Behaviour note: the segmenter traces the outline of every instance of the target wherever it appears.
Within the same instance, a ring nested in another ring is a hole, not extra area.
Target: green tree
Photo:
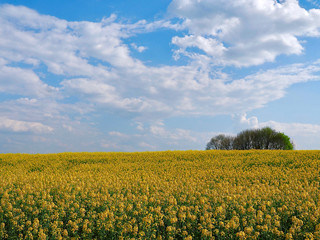
[[[221,134],[214,137],[207,143],[206,149],[208,150],[212,149],[229,150],[233,149],[238,150],[261,149],[271,149],[290,150],[294,149],[293,144],[288,136],[283,133],[276,131],[269,127],[265,127],[261,129],[257,129],[245,130],[239,133],[236,137],[228,136]]]
[[[294,146],[292,142],[291,142],[289,137],[283,133],[277,133],[273,138],[270,145],[270,149],[276,149],[289,150],[293,150],[294,148]]]
[[[269,127],[265,127],[260,129],[245,130],[241,132],[236,136],[234,140],[233,149],[243,150],[254,149],[271,149],[290,150],[294,149],[293,144],[288,136],[283,133],[275,131],[275,130]]]

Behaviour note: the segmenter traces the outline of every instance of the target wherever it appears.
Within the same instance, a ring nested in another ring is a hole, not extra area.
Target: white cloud
[[[171,42],[179,47],[176,53],[186,55],[192,58],[206,57],[210,57],[210,61],[218,65],[227,65],[246,66],[262,64],[267,61],[273,61],[279,55],[284,54],[289,55],[296,54],[298,55],[303,53],[303,48],[298,38],[302,36],[320,36],[320,9],[312,9],[308,11],[300,7],[297,0],[288,0],[279,2],[272,0],[249,0],[245,1],[241,0],[228,1],[220,0],[205,0],[201,1],[193,0],[173,0],[169,7],[169,10],[171,14],[184,20],[183,24],[189,32],[188,36],[180,37],[174,37]],[[194,52],[191,47],[196,47],[204,52],[203,54]]]
[[[219,133],[207,132],[198,132],[180,128],[168,128],[162,121],[158,121],[150,124],[145,124],[144,129],[139,131],[139,134],[125,134],[118,132],[109,132],[108,137],[108,141],[103,140],[103,147],[109,151],[152,151],[157,150],[180,149],[204,149],[206,143],[210,138]]]
[[[102,66],[98,68],[90,64],[88,59],[93,58],[104,61],[107,64],[118,67],[132,67],[139,62],[129,56],[129,47],[122,43],[121,38],[127,36],[127,25],[113,22],[115,18],[104,19],[100,22],[69,22],[53,17],[40,14],[32,10],[22,6],[2,5],[0,8],[0,39],[0,56],[9,61],[18,62],[35,62],[40,61],[47,65],[49,71],[55,74],[62,75],[82,75],[103,74],[105,78],[110,73]]]
[[[148,48],[144,46],[138,46],[134,43],[131,44],[131,45],[133,48],[134,49],[141,53],[142,52],[146,50]]]
[[[63,124],[62,127],[67,130],[67,131],[71,133],[75,131],[75,130],[72,126],[65,124]]]
[[[32,28],[37,29],[39,28],[48,30],[52,28],[61,27],[65,27],[66,23],[66,21],[50,16],[37,14],[37,12],[29,8],[22,6],[15,6],[8,4],[3,4],[0,9],[1,20],[2,20],[6,19],[10,21],[15,21],[16,24],[20,26],[28,26]],[[19,16],[18,18],[16,17]]]
[[[151,150],[152,148],[152,150],[156,150],[158,148],[156,146],[149,144],[145,142],[140,142],[139,145],[140,147]]]
[[[192,135],[191,131],[183,129],[181,129],[167,130],[163,124],[163,123],[154,124],[150,126],[150,133],[156,137],[159,137],[163,139],[168,139],[172,142],[176,144],[177,144],[177,141],[188,141],[195,142],[198,140]]]
[[[226,74],[217,72],[210,67],[210,59],[199,58],[197,62],[182,66],[147,66],[130,55],[130,47],[123,42],[123,38],[127,38],[140,32],[154,31],[158,28],[175,28],[166,22],[149,23],[142,21],[133,24],[117,23],[114,15],[99,22],[71,22],[40,14],[27,8],[8,5],[1,6],[0,24],[5,25],[0,36],[0,55],[2,59],[2,75],[7,72],[18,75],[23,83],[30,86],[30,94],[46,94],[55,88],[50,87],[31,70],[25,68],[9,67],[3,64],[29,62],[45,64],[50,72],[62,76],[66,79],[61,81],[59,91],[60,98],[76,96],[78,103],[87,104],[97,108],[105,107],[113,111],[118,111],[134,113],[136,118],[140,120],[148,118],[155,119],[161,119],[176,115],[204,115],[237,114],[261,107],[268,102],[278,99],[284,96],[286,88],[295,83],[308,81],[316,79],[316,74],[319,69],[319,63],[289,66],[257,73],[238,79],[230,79]],[[203,1],[197,4],[190,0],[188,4],[181,1],[174,1],[171,6],[172,10],[186,15],[184,24],[191,29],[192,34],[181,38],[176,37],[172,40],[186,50],[189,47],[197,47],[210,54],[222,56],[229,50],[218,37],[209,38],[202,31],[209,31],[211,35],[228,35],[228,27],[238,24],[234,17],[234,8],[238,7],[243,17],[248,13],[249,19],[260,11],[266,22],[267,17],[274,19],[274,11],[278,11],[289,19],[286,26],[292,24],[291,18],[300,20],[299,15],[306,23],[313,13],[307,12],[296,6],[294,2],[286,4],[271,5],[265,0],[261,2],[271,9],[268,16],[261,6],[251,1],[237,7],[238,2],[224,4],[217,9],[213,8],[220,1]],[[19,77],[11,76],[12,84],[3,77],[2,85],[3,91],[15,93],[23,93],[22,88],[8,90],[10,86],[25,85],[17,83]],[[207,21],[202,30],[188,20],[189,15],[201,20]],[[209,17],[215,16],[220,17],[219,11],[227,13],[212,27],[212,20],[202,19],[207,13]],[[259,37],[268,43],[275,35],[267,35],[262,32]],[[296,17],[286,12],[292,8],[298,12]],[[292,33],[285,33],[290,35],[282,41],[291,41]],[[304,34],[309,34],[313,28],[309,27]],[[205,14],[198,12],[204,6]],[[182,4],[179,11],[174,8]],[[35,19],[42,23],[33,23]],[[313,12],[315,19],[317,12]],[[218,25],[223,27],[217,30]]]
[[[55,128],[56,140],[55,144],[60,146],[59,140],[91,132],[93,137],[87,142],[91,146],[102,146],[109,149],[128,145],[130,140],[137,149],[145,149],[162,146],[183,146],[186,139],[190,147],[207,141],[209,136],[184,129],[167,129],[162,123],[152,123],[156,120],[176,116],[239,114],[262,107],[267,103],[283,97],[288,87],[296,83],[319,80],[320,61],[303,64],[295,64],[259,72],[234,80],[226,73],[211,67],[215,64],[253,65],[272,60],[280,54],[301,54],[303,49],[298,36],[319,36],[319,10],[302,10],[295,1],[274,4],[269,1],[221,1],[191,1],[174,0],[170,8],[172,13],[184,20],[182,24],[173,24],[168,21],[126,23],[117,21],[115,14],[98,22],[72,22],[40,14],[28,8],[9,5],[0,5],[0,91],[14,96],[19,95],[17,99],[3,101],[0,107],[1,114],[8,117],[1,127],[11,131],[23,131],[44,132]],[[147,48],[133,43],[129,45],[125,43],[124,39],[143,33],[166,29],[174,29],[178,31],[183,28],[189,31],[187,35],[173,37],[172,42],[179,47],[175,54],[185,54],[195,60],[188,64],[176,66],[148,66],[131,55],[131,50],[143,51]],[[102,115],[106,112],[123,115],[137,122],[139,133],[123,137],[123,133],[110,131],[107,137],[114,139],[115,143],[104,141],[98,143],[93,138],[102,138],[98,131],[94,132],[94,116]],[[249,125],[259,124],[254,117],[248,119],[244,116],[241,123]],[[72,147],[81,146],[79,138]],[[62,148],[69,149],[65,139]],[[51,73],[57,80],[47,78]],[[134,147],[126,147],[127,150],[134,151]],[[195,47],[200,51],[192,51]]]
[[[26,132],[45,133],[52,132],[53,130],[53,128],[42,124],[43,123],[35,122],[29,122],[16,120],[5,118],[7,117],[0,117],[0,129],[14,132]]]
[[[127,137],[127,135],[123,133],[115,131],[112,131],[108,133],[110,136],[120,137],[122,138],[125,137],[123,138]]]
[[[246,126],[252,128],[258,128],[259,126],[258,118],[254,116],[249,118],[247,118],[247,114],[241,114],[239,117],[239,121],[241,125]]]
[[[58,90],[56,88],[49,86],[41,81],[39,77],[31,70],[17,67],[11,67],[4,65],[3,66],[0,61],[0,92],[4,92],[8,94],[18,94],[24,96],[28,96],[39,97],[41,98],[55,94]]]
[[[236,127],[240,130],[251,128],[255,128],[270,127],[276,130],[284,133],[289,136],[294,143],[296,149],[319,149],[320,135],[320,125],[318,124],[297,123],[293,122],[290,123],[271,121],[273,120],[263,122],[259,122],[257,117],[253,116],[248,118],[246,114],[243,114],[238,116],[239,117],[234,119],[237,120],[239,125]]]
[[[284,132],[289,132],[295,135],[309,136],[318,134],[319,136],[320,132],[320,125],[315,124],[295,123],[281,123],[273,121],[268,121],[260,124],[262,126],[270,126],[280,131],[280,130]]]
[[[172,43],[179,46],[182,49],[178,50],[181,52],[185,52],[187,48],[192,47],[196,47],[205,52],[209,55],[216,56],[218,57],[223,55],[227,48],[223,46],[223,44],[215,39],[211,38],[207,38],[200,36],[190,35],[186,35],[188,36],[180,37],[175,37],[172,39]]]
[[[106,83],[102,80],[85,79],[77,79],[65,80],[61,83],[66,91],[75,94],[75,93],[80,94],[88,101],[89,100],[98,104],[106,106],[112,109],[117,109],[126,111],[133,112],[141,113],[146,112],[146,113],[156,111],[165,111],[169,108],[159,101],[155,99],[151,99],[144,95],[138,95],[133,97],[121,96],[117,88]],[[122,89],[121,88],[122,83],[120,81],[118,88]],[[127,91],[124,88],[123,91]],[[131,95],[132,93],[126,93]]]
[[[144,126],[143,123],[139,122],[134,123],[136,124],[136,129],[140,131],[143,131],[144,130]]]

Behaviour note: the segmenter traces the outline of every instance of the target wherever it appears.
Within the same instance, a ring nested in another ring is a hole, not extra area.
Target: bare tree
[[[214,137],[207,143],[206,150],[214,149],[219,150],[230,150],[234,147],[233,146],[234,137],[223,135],[225,134],[221,134]]]

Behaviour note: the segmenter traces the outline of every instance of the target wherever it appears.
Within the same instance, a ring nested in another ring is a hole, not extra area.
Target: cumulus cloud
[[[2,71],[0,75],[0,90],[19,94],[19,89],[15,90],[9,86],[28,85],[35,93],[45,95],[53,89],[30,68],[12,67],[6,66],[10,63],[24,63],[31,60],[46,65],[48,71],[65,79],[59,83],[61,88],[57,88],[61,99],[77,95],[77,102],[108,108],[112,110],[135,113],[135,118],[164,118],[177,115],[214,115],[240,113],[249,111],[284,96],[286,88],[295,83],[314,80],[319,69],[319,63],[287,66],[254,74],[238,79],[231,79],[225,74],[217,72],[210,67],[210,62],[202,61],[180,66],[147,66],[139,60],[131,56],[129,46],[122,40],[143,31],[154,31],[158,28],[174,28],[166,22],[149,23],[145,21],[129,24],[116,22],[116,16],[113,15],[98,22],[71,22],[40,14],[28,8],[2,4],[0,17],[1,31],[0,52],[2,60]],[[223,57],[230,47],[225,47],[219,36],[245,42],[246,33],[239,31],[239,38],[231,37],[228,29],[243,22],[244,16],[248,16],[251,25],[250,32],[259,31],[258,35],[264,39],[272,38],[281,32],[279,28],[290,29],[289,25],[299,22],[305,32],[297,31],[306,35],[317,35],[317,24],[313,21],[318,15],[316,10],[308,12],[302,9],[294,2],[270,4],[267,0],[257,2],[251,1],[242,4],[238,1],[221,5],[219,1],[186,2],[182,1],[172,1],[170,10],[185,19],[183,24],[190,30],[191,34],[182,38],[176,37],[172,40],[183,48],[196,47],[209,54],[217,54]],[[259,13],[270,26],[276,25],[273,18],[284,17],[281,24],[267,34],[259,28],[252,26],[254,17]],[[281,35],[285,41],[295,36],[295,30],[291,29],[288,36]],[[216,22],[208,19],[213,16],[219,17]],[[198,30],[197,22],[206,23]],[[263,49],[267,51],[273,47],[267,44]],[[293,15],[287,9],[293,9],[297,13]],[[271,12],[264,12],[265,6]],[[239,7],[239,15],[233,16],[237,11]],[[307,22],[313,26],[307,27]],[[223,17],[219,12],[224,12]],[[235,46],[240,46],[237,41]],[[20,80],[21,84],[16,83]]]
[[[9,94],[18,94],[24,96],[30,96],[42,98],[47,97],[56,93],[57,89],[53,87],[49,86],[41,81],[40,79],[32,70],[15,67],[6,66],[5,64],[1,64],[0,60],[0,91]]]
[[[298,55],[303,53],[303,47],[299,40],[300,36],[319,36],[320,32],[320,9],[312,9],[308,11],[299,6],[299,2],[296,0],[276,1],[272,0],[249,0],[245,1],[241,0],[230,1],[216,0],[215,1],[207,0],[200,1],[194,0],[173,0],[168,9],[172,15],[184,20],[183,25],[188,31],[188,35],[182,37],[178,35],[172,39],[172,43],[179,47],[175,54],[183,54],[192,58],[209,57],[211,62],[217,65],[225,65],[246,66],[257,65],[269,61],[274,61],[276,57],[282,54],[290,55],[294,54]],[[203,53],[198,53],[193,51],[191,47],[195,47],[203,51]]]
[[[259,126],[258,118],[254,116],[252,117],[247,118],[247,114],[245,113],[246,114],[241,114],[239,117],[239,121],[240,125],[249,127],[250,128],[258,128]]]
[[[120,133],[110,131],[108,137],[114,138],[116,143],[106,141],[99,145],[107,148],[125,145],[130,139],[137,143],[136,147],[168,146],[168,141],[178,147],[186,138],[189,143],[197,144],[207,136],[183,129],[169,130],[159,123],[154,124],[155,120],[164,119],[174,116],[192,116],[241,114],[263,106],[267,103],[283,97],[287,88],[296,83],[319,80],[320,61],[302,64],[294,64],[257,72],[243,77],[232,78],[221,70],[216,70],[215,65],[227,65],[248,66],[274,60],[279,54],[301,54],[303,49],[299,36],[319,36],[319,10],[303,10],[295,0],[276,2],[268,0],[258,1],[243,1],[239,0],[226,2],[221,0],[209,1],[194,1],[174,0],[168,8],[172,15],[183,20],[174,24],[167,19],[149,23],[143,20],[133,23],[117,21],[116,14],[97,22],[80,21],[72,22],[39,13],[24,6],[0,5],[0,92],[11,95],[11,99],[3,101],[0,107],[1,114],[8,117],[2,125],[1,129],[39,132],[53,129],[74,134],[93,130],[87,125],[94,125],[94,117],[89,114],[103,115],[105,112],[128,116],[136,122],[140,133],[126,137],[120,137]],[[178,47],[174,55],[177,59],[182,53],[194,60],[187,64],[149,66],[133,56],[131,51],[143,52],[149,46],[141,46],[136,43],[127,44],[125,40],[141,33],[155,32],[159,30],[172,29],[177,31],[177,36],[172,38],[172,43]],[[258,124],[256,119],[244,116],[242,120],[246,125]],[[187,30],[187,35],[181,36],[179,30]]]
[[[16,120],[5,118],[7,117],[0,117],[0,130],[3,130],[15,132],[26,132],[45,133],[52,132],[53,130],[53,128],[42,124],[43,123],[35,122],[29,122]]]
[[[284,97],[287,88],[296,83],[319,80],[317,74],[320,70],[318,62],[310,65],[304,64],[292,65],[270,70],[258,72],[239,79],[230,79],[218,78],[214,79],[210,78],[209,73],[190,66],[172,67],[163,67],[159,68],[151,67],[135,75],[135,82],[135,86],[128,83],[128,88],[124,88],[121,83],[110,85],[100,80],[96,81],[91,79],[83,80],[75,79],[67,80],[62,83],[67,89],[75,91],[79,94],[83,94],[84,98],[109,107],[137,113],[137,117],[141,116],[142,118],[152,113],[163,118],[180,115],[210,115],[231,114],[244,112],[263,107],[267,103]],[[124,78],[134,75],[128,69],[127,72],[123,72]]]

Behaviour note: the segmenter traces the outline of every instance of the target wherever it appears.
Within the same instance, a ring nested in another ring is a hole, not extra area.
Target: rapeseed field
[[[0,239],[189,239],[320,239],[320,151],[216,151],[177,151],[130,153],[72,153],[50,154],[0,154]]]

